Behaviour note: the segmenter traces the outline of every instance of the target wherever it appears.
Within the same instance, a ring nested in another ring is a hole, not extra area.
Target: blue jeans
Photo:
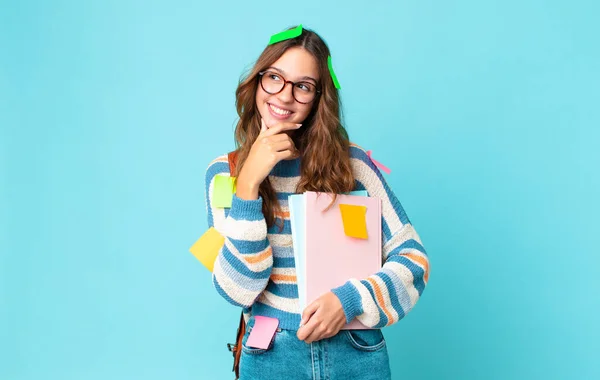
[[[240,362],[240,380],[367,380],[387,380],[391,379],[389,360],[385,339],[380,329],[364,330],[341,330],[337,335],[309,344],[298,339],[295,331],[278,329],[268,349],[247,348],[246,343],[255,321],[253,315],[248,321],[242,343],[242,350]]]

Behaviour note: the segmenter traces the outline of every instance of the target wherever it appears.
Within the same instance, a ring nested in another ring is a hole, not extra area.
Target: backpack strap
[[[243,311],[242,311],[240,316],[240,320],[237,333],[236,340],[236,348],[234,352],[234,366],[233,370],[236,376],[236,379],[238,379],[240,375],[239,372],[239,366],[241,357],[242,345],[243,338],[245,334],[246,330],[246,323],[244,318]]]
[[[246,327],[246,323],[244,317],[243,310],[242,310],[236,336],[236,344],[227,344],[228,350],[232,352],[234,357],[233,371],[235,374],[237,380],[239,377],[239,366],[241,355],[242,345],[242,341],[245,334]],[[228,160],[230,172],[230,176],[235,176],[235,172],[237,163],[238,153],[237,151],[233,151],[228,153]]]
[[[236,165],[237,165],[238,152],[237,150],[228,153],[228,159],[230,171],[230,175],[233,176],[235,176]]]

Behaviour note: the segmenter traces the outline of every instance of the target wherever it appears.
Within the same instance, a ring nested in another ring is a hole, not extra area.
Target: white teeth
[[[271,104],[269,104],[270,108],[276,113],[280,115],[287,115],[291,113],[291,111],[281,110],[283,109],[278,108]]]

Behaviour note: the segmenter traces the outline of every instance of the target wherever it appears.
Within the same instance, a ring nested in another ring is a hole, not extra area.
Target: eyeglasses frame
[[[294,89],[295,85],[301,83],[305,83],[313,85],[313,83],[305,81],[301,81],[295,82],[286,80],[283,75],[274,71],[269,70],[265,70],[258,73],[259,81],[261,88],[267,93],[271,95],[275,95],[280,93],[284,90],[288,83],[292,83],[292,95],[295,101],[301,104],[309,104],[315,101],[316,98],[321,95],[321,90],[317,89],[317,85],[314,85],[316,89],[316,94],[314,98],[310,101],[305,103],[306,102],[300,102],[295,96]],[[265,73],[271,72],[280,76],[283,80],[284,85],[282,87],[278,92],[272,93],[266,90],[262,82],[262,79]]]

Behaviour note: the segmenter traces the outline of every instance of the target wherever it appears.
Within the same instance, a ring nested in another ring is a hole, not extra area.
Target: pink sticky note
[[[370,150],[366,152],[368,156],[374,164],[375,165],[388,174],[392,173],[391,172],[391,170],[384,165],[378,161],[372,158],[372,151]]]
[[[246,342],[246,346],[254,348],[264,349],[268,349],[270,343],[273,338],[278,327],[279,322],[278,319],[262,316],[255,316],[255,323]]]

